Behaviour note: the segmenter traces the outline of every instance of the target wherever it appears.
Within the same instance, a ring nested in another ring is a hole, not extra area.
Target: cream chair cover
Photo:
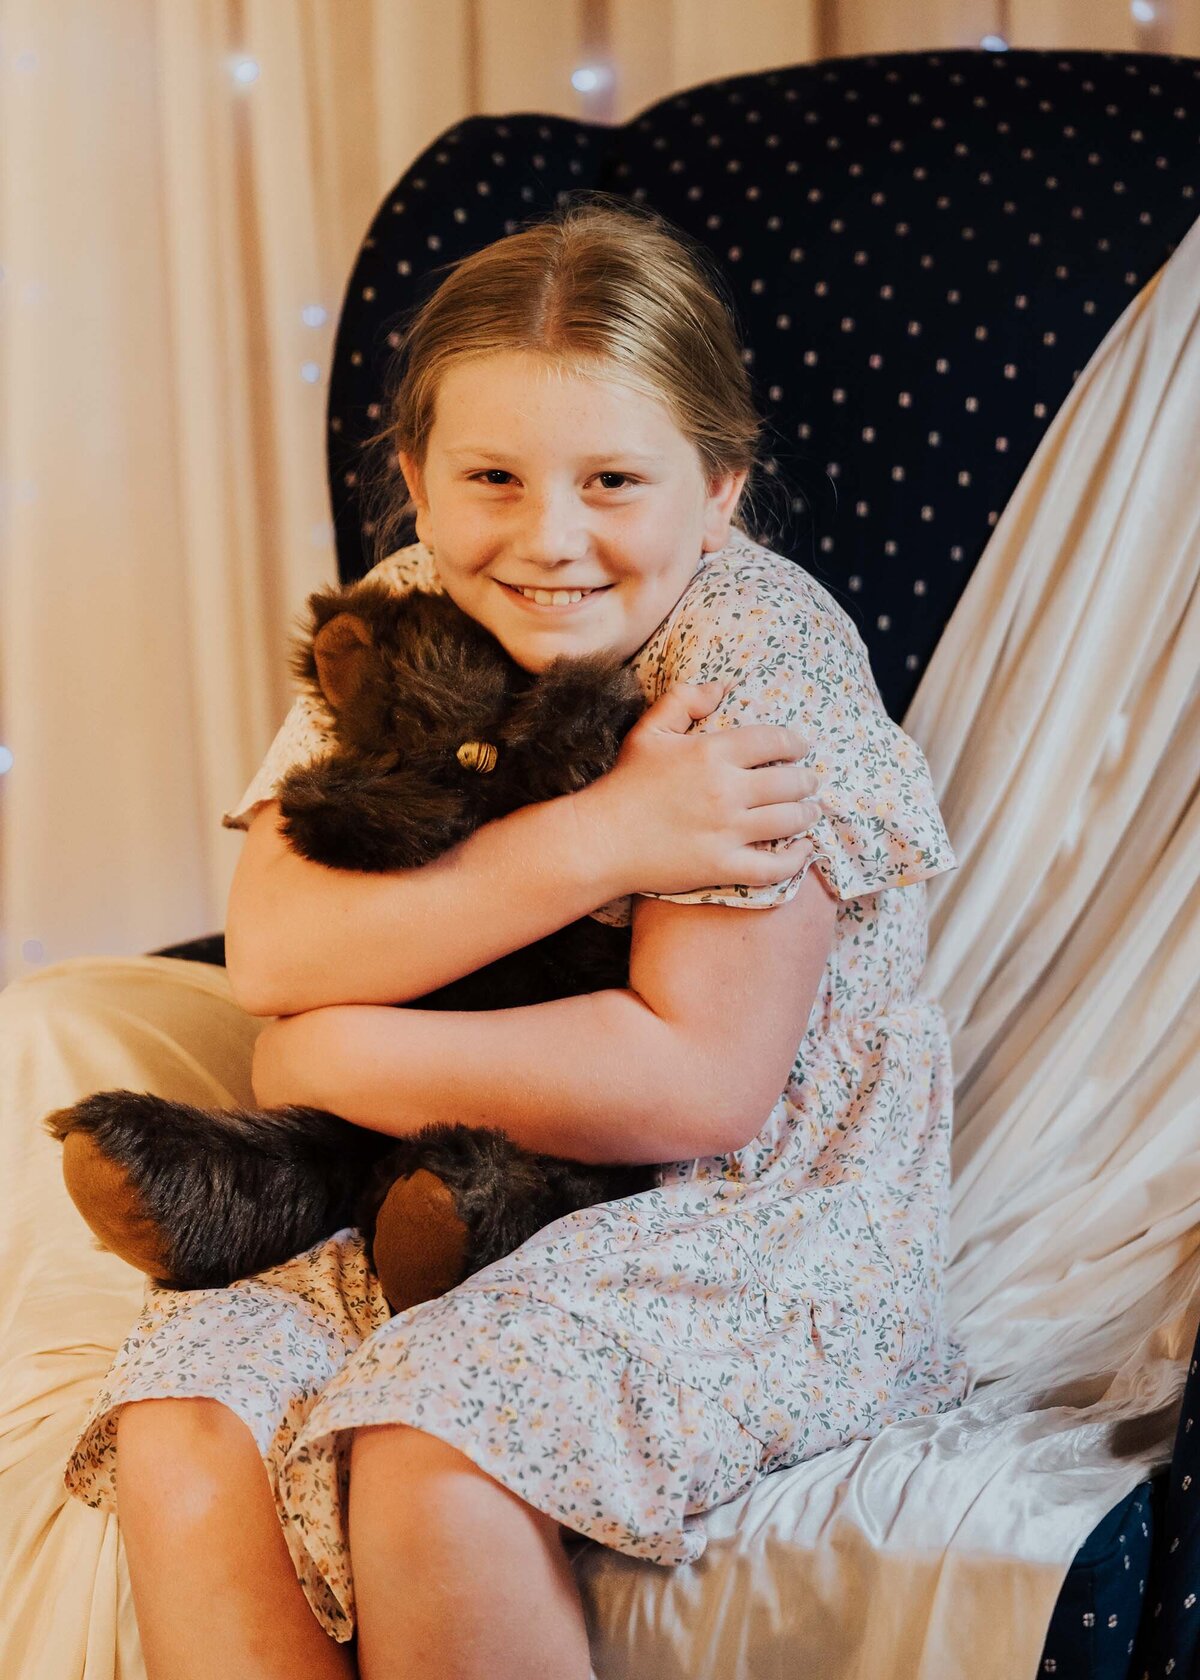
[[[923,990],[943,1001],[953,1035],[957,1098],[948,1308],[973,1366],[974,1391],[958,1411],[914,1420],[769,1478],[708,1517],[709,1549],[697,1564],[667,1571],[591,1546],[577,1557],[601,1680],[774,1680],[785,1673],[834,1680],[1032,1680],[1054,1603],[1074,1553],[1101,1516],[1170,1456],[1179,1397],[1200,1314],[1200,693],[1200,471],[1200,223],[1101,343],[1029,465],[940,642],[903,726],[925,749],[961,868],[930,883],[931,943]],[[9,1680],[138,1680],[144,1673],[115,1520],[65,1497],[60,1472],[98,1382],[138,1307],[141,1281],[111,1256],[94,1251],[60,1186],[57,1149],[35,1127],[39,1113],[104,1085],[149,1085],[194,1102],[244,1102],[255,1023],[233,1007],[222,970],[148,958],[63,963],[0,996],[0,1169],[4,1176],[0,1462],[0,1669]]]

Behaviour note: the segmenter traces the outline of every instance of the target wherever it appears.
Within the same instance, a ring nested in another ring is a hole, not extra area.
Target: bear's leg
[[[408,1176],[397,1178],[388,1191],[376,1215],[371,1249],[374,1266],[385,1296],[394,1314],[445,1293],[463,1279],[467,1272],[468,1228],[458,1213],[452,1191],[442,1179],[421,1166]]]
[[[352,1223],[362,1185],[391,1140],[353,1126],[326,1111],[289,1106],[266,1110],[205,1110],[143,1092],[101,1091],[47,1117],[43,1124],[64,1146],[63,1168],[67,1188],[85,1220],[104,1245],[164,1285],[182,1288],[220,1287],[283,1262]]]
[[[387,1301],[396,1312],[441,1293],[515,1250],[542,1228],[574,1211],[637,1194],[658,1182],[654,1167],[587,1164],[526,1151],[497,1129],[436,1122],[398,1140],[378,1162],[358,1204],[357,1218]]]
[[[103,1249],[113,1253],[128,1264],[154,1278],[167,1278],[172,1268],[166,1240],[125,1169],[106,1154],[89,1131],[74,1128],[63,1135],[63,1179],[69,1195]],[[45,1122],[52,1129],[69,1111],[56,1111]]]

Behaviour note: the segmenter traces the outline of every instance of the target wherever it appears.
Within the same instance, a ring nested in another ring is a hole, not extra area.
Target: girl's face
[[[562,372],[547,356],[508,350],[455,364],[441,380],[423,468],[403,452],[398,458],[417,509],[417,536],[433,552],[441,584],[458,606],[492,633],[520,667],[536,674],[557,656],[606,651],[625,659],[638,650],[677,603],[705,552],[725,546],[744,471],[707,484],[699,456],[661,401],[606,377]]]

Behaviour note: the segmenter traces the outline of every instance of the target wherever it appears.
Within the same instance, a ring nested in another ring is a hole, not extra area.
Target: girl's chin
[[[599,627],[576,623],[529,625],[515,628],[510,622],[503,625],[492,623],[487,626],[514,662],[531,673],[540,673],[552,660],[562,657],[579,657],[617,652],[613,637],[603,633]]]

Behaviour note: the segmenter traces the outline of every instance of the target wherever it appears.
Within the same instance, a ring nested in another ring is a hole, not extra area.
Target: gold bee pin
[[[481,774],[489,774],[495,769],[498,759],[498,750],[492,743],[469,741],[462,744],[457,750],[456,756],[458,761],[464,768],[477,771]]]

